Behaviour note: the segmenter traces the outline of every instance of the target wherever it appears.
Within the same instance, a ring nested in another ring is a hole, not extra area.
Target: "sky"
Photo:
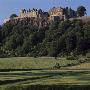
[[[82,5],[86,7],[87,11],[87,15],[90,16],[90,5],[89,7],[90,3],[90,0],[0,0],[0,24],[2,24],[3,20],[7,17],[8,17],[12,14],[16,13],[18,15],[20,10],[23,9],[29,9],[30,7],[30,9],[34,8],[41,9],[45,11],[47,11],[51,8],[55,6],[58,7],[58,6],[65,7],[67,6],[72,8],[76,10],[78,6],[81,6]]]

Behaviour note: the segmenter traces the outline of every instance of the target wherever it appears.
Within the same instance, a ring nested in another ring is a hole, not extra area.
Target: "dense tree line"
[[[88,52],[89,52],[90,48],[90,22],[86,22],[84,23],[80,20],[75,20],[71,21],[67,20],[62,22],[56,21],[51,23],[45,27],[40,27],[30,24],[32,23],[25,24],[17,23],[19,24],[6,23],[1,26],[0,27],[0,53],[2,54],[6,54],[12,56],[35,56],[33,57],[40,56],[52,56],[56,57],[57,55],[61,56],[66,55],[71,55],[71,54],[75,55],[84,54]]]

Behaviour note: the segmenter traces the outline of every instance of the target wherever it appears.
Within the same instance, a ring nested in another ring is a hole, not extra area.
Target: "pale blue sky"
[[[75,9],[80,5],[81,5],[85,6],[87,10],[87,14],[90,15],[90,0],[0,0],[0,24],[2,22],[5,17],[7,17],[13,13],[14,13],[18,14],[20,10],[21,9],[25,8],[26,9],[32,8],[30,9],[35,8],[40,9],[40,8],[46,11],[50,8],[54,6],[59,6],[66,7],[67,6],[72,8]]]

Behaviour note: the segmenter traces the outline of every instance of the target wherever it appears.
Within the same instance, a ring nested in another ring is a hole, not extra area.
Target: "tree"
[[[58,26],[59,22],[57,21],[55,21],[51,23],[49,27],[50,30],[54,30],[58,29]]]
[[[12,18],[17,17],[17,15],[15,14],[13,14],[9,17]]]
[[[12,31],[13,25],[9,23],[4,23],[2,26],[2,30],[1,28],[2,34],[3,39],[4,38],[8,36],[9,36],[10,32]]]
[[[77,9],[77,13],[79,17],[80,15],[80,17],[85,15],[86,13],[86,8],[83,6],[79,6]]]
[[[55,57],[56,60],[58,53],[58,51],[57,42],[55,41],[51,42],[48,42],[46,46],[48,53],[49,56]]]
[[[25,54],[32,52],[31,51],[32,46],[30,40],[31,39],[27,39],[25,40],[24,41],[24,42],[22,46],[22,52]]]

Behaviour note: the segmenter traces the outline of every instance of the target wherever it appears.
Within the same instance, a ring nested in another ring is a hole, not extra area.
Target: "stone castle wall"
[[[26,9],[22,10],[21,9],[19,17],[21,18],[26,17],[35,17],[36,18],[40,16],[38,15],[42,13],[38,13],[40,12],[36,9],[30,10],[24,10]]]
[[[56,19],[61,20],[65,19],[64,11],[63,8],[59,7],[55,8],[57,7],[53,7],[53,8],[49,10],[50,20],[56,21],[55,20],[55,19],[58,20]]]
[[[60,7],[54,7],[50,9],[49,12],[45,12],[40,9],[38,10],[33,8],[32,10],[28,9],[30,10],[24,10],[26,9],[21,10],[19,16],[14,18],[13,17],[14,21],[15,19],[18,20],[16,19],[30,18],[44,18],[48,17],[49,22],[50,21],[61,20],[65,20],[66,18],[65,14],[64,13],[64,8]],[[7,19],[5,19],[4,22],[9,22],[7,21],[13,20],[9,18]],[[44,15],[47,14],[49,15]]]

